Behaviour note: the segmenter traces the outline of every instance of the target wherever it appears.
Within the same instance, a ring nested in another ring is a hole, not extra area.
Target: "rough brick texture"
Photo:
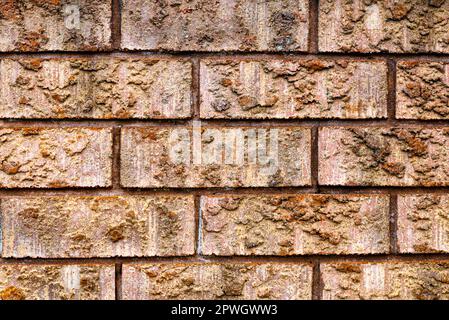
[[[324,284],[323,295],[323,299],[379,299],[422,300],[449,299],[448,290],[449,266],[448,262],[428,261],[430,262],[408,262],[368,263],[353,263],[349,262],[329,264],[325,264],[321,266],[322,280]]]
[[[126,197],[68,197],[6,198],[1,200],[0,206],[3,235],[2,257],[28,257],[53,258],[76,257],[86,258],[93,257],[131,256],[171,256],[190,255],[194,254],[195,232],[194,209],[193,196],[128,196]]]
[[[389,252],[389,231],[388,197],[384,196],[328,195],[267,195],[265,196],[210,196],[202,198],[201,207],[202,220],[201,239],[201,252],[206,255],[284,255],[307,254],[354,254],[385,253]]]
[[[265,128],[260,126],[255,128],[245,127],[230,128],[218,127],[191,128],[185,127],[123,128],[121,138],[121,182],[124,187],[252,187],[297,186],[310,185],[310,152],[311,134],[309,129],[297,127],[271,127]],[[263,146],[267,149],[263,153]]]
[[[115,269],[113,265],[34,265],[4,264],[0,266],[0,300],[111,300],[115,299],[115,286],[114,281],[115,273]]]
[[[449,186],[449,164],[446,160],[449,155],[449,131],[446,127],[442,129],[430,128],[381,128],[377,127],[365,128],[332,128],[321,128],[319,132],[319,183],[326,185],[356,185],[379,186]]]
[[[111,45],[111,0],[105,0],[100,1],[80,0],[75,1],[69,0],[3,0],[0,5],[0,51],[34,52],[39,51],[93,51],[110,49]]]
[[[425,194],[423,195],[400,195],[398,199],[398,248],[400,252],[409,253],[449,252],[449,199],[448,195]]]
[[[319,50],[329,52],[379,52],[383,51],[390,52],[426,52],[449,53],[449,31],[448,27],[449,1],[433,0],[370,1],[358,0],[351,1],[341,0],[324,0],[319,2]]]
[[[226,263],[218,264],[205,263],[201,264],[124,264],[123,269],[123,299],[146,300],[173,299],[188,299],[192,300],[205,299],[247,299],[251,300],[260,299],[299,300],[311,298],[312,266],[304,264],[282,264],[278,263],[264,264],[236,263]]]
[[[26,128],[0,128],[0,188],[51,188],[74,187],[105,187],[111,185],[112,153],[112,137],[110,129],[90,128],[45,128],[30,127]]]
[[[449,119],[449,64],[438,62],[408,61],[403,61],[398,64],[397,71],[397,110],[396,112],[397,118],[408,119],[420,119],[424,120],[437,119]]]
[[[122,0],[122,48],[132,50],[203,51],[303,51],[307,50],[308,28],[308,0],[279,0],[269,1],[247,0],[223,0],[211,1],[207,0],[177,1],[170,3],[164,1],[142,0]]]
[[[201,65],[201,118],[356,118],[384,118],[387,114],[387,68],[385,62],[373,61],[353,61],[341,60],[333,61],[300,59],[302,60],[204,60]]]
[[[94,118],[98,119],[121,118],[183,118],[191,116],[191,63],[186,61],[174,60],[103,58],[97,59],[38,59],[6,59],[0,61],[0,101],[0,118]]]

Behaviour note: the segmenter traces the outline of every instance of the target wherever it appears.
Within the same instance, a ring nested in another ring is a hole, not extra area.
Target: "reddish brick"
[[[407,253],[421,253],[444,252],[449,252],[449,222],[447,214],[449,211],[449,195],[423,194],[425,195],[400,195],[398,198],[398,248],[400,252]]]
[[[383,118],[387,116],[386,102],[387,92],[387,68],[385,63],[380,61],[352,61],[298,60],[246,60],[242,61],[228,60],[211,60],[201,61],[201,118],[208,118]]]
[[[70,51],[88,51],[107,50],[111,48],[111,0],[96,1],[84,0],[73,1],[69,0],[3,0],[0,5],[0,32],[2,36],[0,42],[0,51],[27,51],[31,52],[42,51],[55,51],[59,50]]]
[[[115,269],[114,265],[54,265],[46,264],[44,265],[4,264],[0,266],[0,300],[115,300]]]
[[[433,261],[423,262],[392,262],[365,263],[349,262],[326,264],[320,266],[322,280],[324,284],[323,299],[327,300],[348,299],[354,300],[355,299],[372,300],[377,299],[422,300],[449,299],[449,264],[446,262]]]
[[[358,52],[378,52],[382,51],[393,52],[426,52],[449,53],[449,33],[448,29],[449,7],[449,2],[439,0],[433,1],[423,0],[401,1],[366,1],[362,0],[344,1],[325,0],[320,2],[319,15],[319,51],[343,52],[347,51]]]
[[[444,160],[449,158],[449,130],[445,128],[385,128],[377,127],[357,128],[329,127],[319,129],[319,183],[325,185],[352,185],[381,186],[449,186],[449,163]]]
[[[195,238],[195,214],[193,196],[166,196],[82,197],[1,198],[1,210],[3,238],[3,257],[63,258],[68,257],[88,258],[93,257],[131,256],[167,256],[190,255],[194,254]]]
[[[74,127],[70,128],[39,128],[35,127],[21,128],[8,128],[2,127],[0,131],[0,188],[50,188],[73,187],[106,187],[111,185],[112,149],[112,137],[110,129]]]
[[[5,59],[0,61],[0,88],[0,98],[3,102],[0,106],[0,117],[5,118],[94,118],[98,119],[121,118],[186,118],[191,116],[191,62],[181,60],[131,59],[110,58],[80,59]]]
[[[397,86],[396,97],[397,105],[396,112],[397,118],[406,119],[420,119],[424,120],[433,119],[449,119],[449,64],[441,62],[405,61],[398,63],[397,74]]]
[[[309,129],[298,127],[213,127],[193,128],[183,127],[123,128],[121,136],[121,182],[124,187],[142,188],[147,187],[237,187],[242,186],[249,187],[302,186],[311,184],[310,171],[311,133]]]
[[[284,255],[307,254],[360,254],[387,253],[389,249],[389,196],[374,195],[370,196],[348,195],[304,195],[226,196],[202,196],[201,207],[202,226],[201,231],[201,253],[207,255]]]
[[[233,1],[225,0],[212,1],[204,0],[183,1],[170,5],[163,1],[143,0],[122,0],[122,48],[132,50],[204,51],[303,51],[307,50],[308,28],[308,0],[276,0],[270,1],[244,0]]]
[[[279,263],[264,264],[242,263],[226,263],[222,264],[204,263],[175,264],[166,263],[162,264],[124,264],[123,269],[123,300],[152,300],[173,299],[180,300],[187,299],[192,300],[209,299],[237,299],[250,300],[261,299],[296,300],[311,299],[312,266],[307,264]]]

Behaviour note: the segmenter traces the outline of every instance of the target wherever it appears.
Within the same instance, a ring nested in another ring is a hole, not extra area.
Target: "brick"
[[[0,33],[2,37],[0,41],[0,52],[13,51],[27,52],[48,51],[94,51],[111,49],[111,11],[112,5],[110,0],[100,1],[79,0],[75,1],[67,0],[4,0],[0,5]]]
[[[389,201],[388,196],[376,195],[371,196],[349,195],[268,195],[260,196],[247,195],[245,196],[210,196],[202,197],[201,206],[202,227],[201,232],[201,253],[205,255],[222,255],[226,256],[241,255],[283,255],[320,254],[364,254],[385,253],[389,252]]]
[[[0,98],[2,102],[0,109],[0,118],[92,118],[99,119],[122,118],[186,118],[191,116],[191,88],[192,80],[191,62],[179,60],[96,58],[94,59],[5,59],[0,61]]]
[[[115,300],[115,269],[114,265],[55,265],[48,264],[42,265],[4,264],[0,266],[0,300]]]
[[[81,197],[67,197],[11,198],[2,198],[0,208],[2,220],[3,240],[3,257],[61,258],[72,257],[80,258],[125,256],[126,257],[155,256],[169,256],[192,255],[195,249],[195,213],[193,196],[133,196]]]
[[[379,52],[412,53],[418,52],[449,53],[449,33],[448,29],[449,7],[449,2],[445,1],[412,0],[408,1],[366,1],[362,0],[344,1],[325,0],[320,2],[319,13],[319,50],[330,52]]]
[[[269,299],[282,300],[311,300],[312,266],[307,264],[279,263],[264,264],[244,263],[226,263],[222,264],[208,263],[171,264],[171,263],[163,264],[124,264],[123,269],[123,278],[122,283],[124,300],[182,300],[186,299],[193,300],[205,299],[210,300],[224,299],[243,300]]]
[[[242,61],[228,60],[210,60],[201,61],[201,118],[252,118],[256,119],[267,118],[351,118],[355,119],[364,118],[385,118],[387,114],[387,68],[385,63],[381,61],[357,61],[293,60],[246,60]]]
[[[403,61],[398,63],[397,72],[397,81],[396,102],[397,100],[396,114],[397,118],[404,119],[419,119],[423,120],[436,119],[449,119],[449,64],[441,62]]]
[[[310,185],[310,152],[311,130],[299,127],[206,127],[200,128],[194,126],[194,129],[183,127],[123,128],[121,136],[121,186],[134,188],[185,187],[191,188],[202,187],[254,187],[297,186]]]
[[[445,128],[425,128],[421,127],[409,128],[388,128],[376,127],[358,128],[328,127],[319,129],[319,182],[324,185],[369,186],[420,186],[424,187],[449,185],[449,164],[446,160],[449,156],[449,130]]]
[[[447,216],[447,212],[449,212],[449,195],[425,194],[420,195],[398,195],[398,229],[397,233],[398,249],[400,253],[420,253],[449,252],[449,222]]]
[[[421,262],[393,262],[365,263],[349,262],[326,264],[320,266],[322,280],[324,284],[323,295],[323,299],[328,300],[332,300],[349,299],[354,300],[358,299],[371,300],[377,299],[388,300],[433,300],[438,299],[445,300],[449,299],[449,285],[447,280],[449,277],[449,264],[446,262],[433,261]]]
[[[308,36],[308,0],[240,1],[220,0],[216,1],[198,0],[178,2],[174,4],[159,1],[147,0],[123,0],[122,5],[122,48],[130,50],[202,51],[306,51]]]
[[[69,128],[40,128],[36,127],[12,128],[2,127],[0,131],[0,188],[51,188],[74,187],[106,187],[111,185],[112,151],[112,135],[110,129],[73,127]]]

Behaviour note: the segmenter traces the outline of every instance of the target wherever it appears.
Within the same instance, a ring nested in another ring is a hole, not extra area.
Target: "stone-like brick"
[[[327,300],[350,299],[364,299],[362,300],[379,299],[422,300],[449,299],[449,286],[448,282],[449,276],[449,263],[436,261],[420,262],[393,262],[366,263],[348,262],[329,264],[325,264],[320,266],[322,280],[324,282],[323,299]]]
[[[88,51],[107,50],[111,48],[111,0],[94,1],[88,0],[79,0],[75,1],[69,0],[3,0],[0,5],[0,51],[26,51],[30,52],[63,50],[68,51]]]
[[[221,264],[205,263],[176,264],[167,263],[163,264],[124,264],[123,269],[123,300],[134,300],[191,299],[195,300],[202,299],[241,299],[245,300],[264,299],[289,300],[301,300],[311,299],[312,266],[307,264],[279,263],[263,264],[241,263],[225,263]]]
[[[449,195],[424,194],[426,195],[400,195],[398,198],[398,229],[397,234],[398,248],[399,252],[408,253],[421,253],[444,252],[449,252],[449,219],[448,215],[449,209]]]
[[[246,60],[242,61],[228,60],[206,60],[201,62],[201,118],[385,118],[387,114],[387,68],[385,63],[380,61],[336,61],[314,60]]]
[[[311,181],[310,173],[311,133],[309,129],[298,127],[218,127],[191,128],[187,127],[172,127],[134,128],[130,127],[122,129],[121,140],[121,182],[124,187],[133,187],[137,188],[150,187],[234,187],[244,186],[253,187],[297,186],[310,185]]]
[[[247,0],[238,0],[234,1],[224,0],[213,1],[205,0],[182,1],[172,4],[163,1],[143,0],[122,0],[122,48],[134,50],[203,51],[220,51],[224,50],[241,51],[303,51],[307,50],[308,28],[308,0],[277,0],[269,1]]]
[[[0,117],[5,118],[96,118],[100,119],[117,118],[185,118],[191,116],[191,63],[187,61],[144,59],[99,58],[94,59],[5,59],[0,61],[0,102]]]
[[[378,127],[356,128],[329,128],[320,128],[319,135],[319,183],[325,185],[348,185],[387,186],[449,186],[449,164],[447,160],[449,156],[449,128],[382,128]]]
[[[114,300],[115,296],[115,267],[111,265],[34,265],[11,264],[0,265],[0,300]]]
[[[397,118],[408,119],[449,119],[449,64],[441,62],[404,61],[398,63],[397,74],[397,105],[396,112]]]
[[[319,51],[339,52],[343,51],[364,52],[378,52],[382,51],[393,52],[426,52],[449,53],[449,2],[438,0],[382,1],[366,1],[362,0],[346,1],[325,0],[320,2],[319,15]]]
[[[0,188],[31,188],[94,187],[106,187],[111,185],[112,151],[112,135],[110,129],[72,127],[74,128],[42,128],[31,127],[27,128],[0,128]]]
[[[349,195],[275,195],[255,196],[211,196],[203,197],[201,203],[201,212],[202,222],[200,251],[206,255],[270,255],[323,254],[362,254],[385,253],[389,252],[389,201],[388,196],[376,195],[371,196]]]
[[[3,237],[3,257],[27,257],[54,258],[77,257],[83,258],[96,257],[131,256],[166,256],[189,255],[194,254],[195,238],[195,213],[193,196],[132,196],[116,197],[50,197],[28,198],[2,198],[0,207]]]

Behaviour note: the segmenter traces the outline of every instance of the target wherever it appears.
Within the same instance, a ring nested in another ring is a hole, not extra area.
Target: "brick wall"
[[[374,1],[286,0],[280,1],[126,0],[4,0],[0,6],[0,299],[447,299],[449,278],[449,125],[449,0]],[[275,171],[270,157],[263,162],[265,141],[271,146],[265,152],[276,152]]]

